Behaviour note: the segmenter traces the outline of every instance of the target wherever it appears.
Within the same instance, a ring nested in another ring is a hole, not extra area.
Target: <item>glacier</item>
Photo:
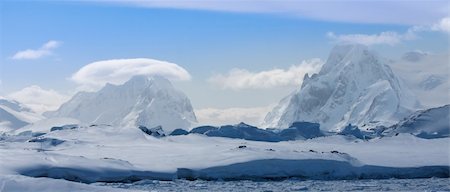
[[[362,128],[367,129],[382,125],[388,126],[393,124],[420,108],[421,104],[415,97],[409,89],[392,71],[385,61],[376,54],[369,50],[367,46],[356,44],[344,44],[335,46],[332,50],[327,60],[318,74],[314,74],[310,76],[306,74],[302,85],[296,90],[286,97],[282,99],[278,105],[270,112],[266,116],[264,120],[263,126],[273,128],[287,127],[294,122],[299,121],[303,121],[320,123],[322,129],[326,131],[331,131],[338,132],[349,124],[355,125]]]

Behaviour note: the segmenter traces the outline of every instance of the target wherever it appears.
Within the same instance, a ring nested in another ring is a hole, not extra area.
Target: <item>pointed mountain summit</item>
[[[367,46],[356,44],[347,44],[345,45],[339,45],[333,48],[326,63],[323,66],[320,72],[311,76],[305,75],[303,84],[300,88],[281,100],[279,104],[270,112],[266,116],[264,122],[265,127],[285,128],[297,121],[306,121],[320,123],[323,130],[332,131],[338,131],[347,125],[350,124],[368,128],[378,125],[391,125],[417,109],[420,105],[411,92],[393,73],[389,66],[375,54],[368,50]]]
[[[134,76],[128,81],[121,85],[106,84],[102,89],[97,92],[81,92],[77,94],[70,100],[61,106],[57,111],[44,114],[49,117],[68,117],[77,119],[84,123],[103,124],[107,124],[124,127],[134,127],[143,126],[151,128],[158,126],[162,126],[165,131],[169,132],[177,128],[189,128],[192,123],[196,123],[197,121],[190,102],[186,95],[174,88],[170,81],[160,76]]]

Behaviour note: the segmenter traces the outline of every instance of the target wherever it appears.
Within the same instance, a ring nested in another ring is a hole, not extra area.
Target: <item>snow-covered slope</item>
[[[401,134],[397,136],[380,138],[368,141],[337,135],[306,140],[300,140],[274,143],[217,137],[208,137],[196,134],[156,138],[148,135],[137,129],[124,129],[103,125],[57,130],[38,136],[32,136],[28,139],[14,139],[22,135],[6,135],[5,139],[0,141],[0,161],[9,163],[0,163],[0,181],[4,175],[23,175],[37,177],[61,178],[88,183],[100,181],[107,182],[124,182],[145,179],[171,180],[176,178],[185,179],[260,179],[264,178],[271,179],[295,177],[306,179],[361,179],[441,177],[448,177],[449,172],[448,149],[449,138],[429,139],[421,139],[408,134]]]
[[[21,128],[15,130],[14,133],[18,134],[22,132],[29,131],[41,133],[45,133],[50,132],[52,127],[58,127],[66,125],[71,125],[80,124],[79,120],[74,119],[70,118],[46,118],[29,124]]]
[[[135,76],[122,85],[116,85],[108,84],[97,92],[81,92],[77,94],[70,100],[61,106],[57,111],[44,114],[49,117],[67,117],[77,119],[84,123],[102,124],[106,124],[123,127],[131,127],[144,126],[150,128],[158,126],[162,126],[165,131],[169,133],[176,128],[189,128],[196,120],[190,101],[183,93],[175,89],[167,79],[159,76]]]
[[[399,133],[410,133],[423,138],[435,138],[450,137],[450,105],[445,105],[445,106],[423,110],[417,112],[406,118],[390,128],[386,131],[388,135],[391,135]]]
[[[23,105],[18,102],[13,100],[9,100],[4,98],[0,98],[0,132],[10,131],[27,125],[32,122],[42,119],[42,117]]]
[[[383,60],[369,50],[366,46],[357,44],[347,44],[334,47],[327,61],[324,65],[319,73],[311,76],[305,75],[303,83],[301,87],[282,100],[266,117],[264,121],[264,126],[282,128],[287,127],[292,123],[296,121],[304,121],[320,123],[322,129],[330,131],[338,131],[350,123],[358,126],[362,128],[378,125],[392,125],[402,118],[408,115],[420,105],[408,88],[394,75],[389,66],[385,65]]]

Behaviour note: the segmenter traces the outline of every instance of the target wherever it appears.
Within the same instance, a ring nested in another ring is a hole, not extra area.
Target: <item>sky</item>
[[[339,43],[362,43],[386,58],[399,59],[405,52],[416,50],[437,54],[449,54],[450,16],[450,3],[446,1],[244,1],[231,0],[227,1],[57,1],[21,1],[5,0],[0,2],[0,95],[18,100],[38,111],[54,110],[78,91],[96,91],[106,83],[120,84],[135,74],[159,74],[167,77],[190,98],[198,117],[210,122],[212,117],[221,123],[246,119],[255,122],[282,98],[299,87],[305,73],[314,73],[319,71],[332,47]]]

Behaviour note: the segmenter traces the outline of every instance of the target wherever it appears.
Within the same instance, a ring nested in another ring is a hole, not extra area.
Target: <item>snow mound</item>
[[[140,126],[151,127],[161,126],[167,133],[177,128],[189,128],[192,124],[197,122],[193,109],[189,100],[183,93],[175,89],[167,79],[159,76],[135,76],[125,83],[121,85],[116,85],[108,84],[97,92],[81,92],[77,94],[70,100],[62,105],[57,111],[44,113],[49,117],[67,117],[77,119],[84,123],[91,124],[108,124],[123,127],[136,127]]]
[[[294,122],[289,128],[281,130],[279,133],[280,137],[281,137],[285,140],[308,139],[324,136],[324,135],[320,130],[320,124],[316,123],[304,122]]]
[[[189,132],[183,129],[176,129],[169,134],[170,136],[185,135],[189,134]]]
[[[356,138],[362,139],[366,139],[365,138],[363,134],[360,129],[356,126],[354,126],[350,124],[348,125],[337,134],[341,135],[352,136]]]
[[[61,127],[80,124],[80,121],[72,118],[46,118],[48,119],[43,119],[30,124],[26,126],[19,129],[15,130],[15,133],[19,133],[27,131],[38,132],[45,133],[50,132],[53,127]]]
[[[263,141],[274,142],[279,141],[281,140],[278,135],[270,131],[264,130],[244,123],[240,123],[236,125],[228,125],[222,126],[216,129],[212,129],[204,133],[205,135],[215,137],[219,137],[236,138],[248,140],[259,141]]]
[[[378,125],[391,125],[415,111],[420,105],[411,92],[395,75],[389,66],[375,54],[368,50],[366,46],[355,44],[339,45],[333,48],[326,63],[323,66],[320,72],[311,76],[305,74],[305,80],[300,88],[281,100],[279,104],[270,112],[266,116],[264,122],[264,127],[279,128],[288,126],[294,122],[299,121],[315,122],[320,123],[322,129],[328,131],[337,131],[349,124],[366,127],[374,127]]]

